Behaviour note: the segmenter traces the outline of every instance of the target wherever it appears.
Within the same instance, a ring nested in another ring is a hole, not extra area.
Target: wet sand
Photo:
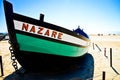
[[[89,50],[89,53],[93,56],[94,60],[94,75],[93,80],[102,80],[102,72],[105,71],[106,75],[106,80],[120,80],[120,74],[119,76],[120,70],[120,63],[119,65],[120,61],[120,36],[90,36],[91,40],[91,46]],[[9,46],[8,41],[1,41],[0,44],[0,54],[3,58],[4,75],[3,77],[0,77],[0,80],[3,80],[4,79],[11,74],[13,74],[15,70],[14,69],[12,65],[12,62],[10,58]],[[113,52],[113,67],[110,67],[110,56],[109,58],[110,54],[110,50],[108,49],[112,48]],[[92,43],[97,44],[100,48],[103,51],[99,51],[99,49],[95,46],[94,45],[95,49],[93,51],[93,48]],[[107,59],[104,55],[104,48],[106,48],[106,54],[108,58]],[[20,69],[20,64],[19,67]]]

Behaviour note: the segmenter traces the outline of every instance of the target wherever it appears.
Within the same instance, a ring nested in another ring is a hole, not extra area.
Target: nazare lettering
[[[22,25],[22,29],[20,30],[24,31],[37,34],[49,37],[57,39],[62,39],[63,33],[53,30],[49,29],[39,26],[32,25],[32,26],[26,23],[23,23]]]

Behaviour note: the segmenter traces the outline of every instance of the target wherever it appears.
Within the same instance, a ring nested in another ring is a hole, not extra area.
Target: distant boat
[[[27,70],[34,71],[51,70],[56,68],[57,67],[61,68],[62,67],[64,66],[65,67],[72,64],[77,59],[82,56],[89,51],[88,50],[90,44],[90,40],[88,36],[84,31],[79,28],[75,29],[77,30],[72,31],[50,23],[44,22],[44,16],[42,13],[40,16],[40,20],[38,20],[28,17],[15,13],[13,13],[13,9],[12,4],[4,0],[4,7],[7,25],[10,40],[13,47],[15,56],[18,61],[22,66],[24,68]]]
[[[0,41],[3,40],[8,40],[9,38],[8,34],[6,33],[0,33]]]
[[[3,33],[0,33],[0,41],[3,39],[4,35]]]

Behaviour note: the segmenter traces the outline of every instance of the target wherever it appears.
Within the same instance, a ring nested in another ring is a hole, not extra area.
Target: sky
[[[47,22],[72,30],[77,28],[79,26],[86,32],[89,34],[108,33],[114,33],[119,32],[120,34],[120,0],[8,0],[9,2],[13,4],[13,10],[16,14],[17,13],[30,17],[37,19],[39,19],[40,13],[44,14],[44,21]],[[0,1],[0,32],[7,32],[7,28],[5,18],[3,5],[3,1],[1,0]]]

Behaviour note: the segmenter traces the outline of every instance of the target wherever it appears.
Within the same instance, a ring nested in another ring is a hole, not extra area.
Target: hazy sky
[[[120,32],[120,0],[7,0],[13,4],[13,8],[15,13],[18,13],[27,16],[37,19],[39,19],[40,12],[41,13],[43,13],[45,15],[45,19],[43,19],[47,22],[55,24],[71,30],[77,28],[78,26],[78,25],[82,28],[88,33],[105,33],[116,32]],[[0,0],[0,32],[7,32],[7,30],[5,18],[3,6],[3,4],[2,0]]]

